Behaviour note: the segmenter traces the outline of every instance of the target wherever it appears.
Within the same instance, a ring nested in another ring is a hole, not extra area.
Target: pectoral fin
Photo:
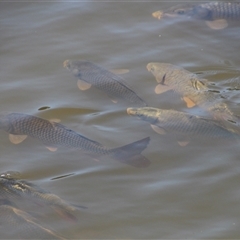
[[[84,81],[79,79],[77,83],[78,88],[83,91],[84,91],[90,88],[91,86],[92,85]]]
[[[189,143],[189,141],[178,141],[178,144],[182,147],[184,147],[188,145]]]
[[[183,99],[185,102],[188,108],[191,108],[195,106],[196,105],[192,100],[187,97],[183,97]]]
[[[228,25],[227,21],[224,19],[216,19],[218,20],[210,21],[206,21],[207,26],[211,28],[211,29],[218,30],[226,28]]]
[[[52,152],[54,152],[58,149],[55,147],[50,147],[46,146],[47,149]]]
[[[151,125],[151,128],[157,133],[162,135],[166,134],[166,131],[162,128],[159,127],[155,125]]]
[[[60,123],[61,121],[62,120],[55,118],[57,119],[50,119],[49,121],[52,123]]]
[[[156,94],[160,94],[168,91],[172,89],[168,86],[160,84],[158,84],[155,88],[155,92]]]
[[[111,97],[111,101],[116,104],[117,102],[117,100],[112,98]]]
[[[12,142],[14,144],[18,144],[25,140],[27,137],[27,135],[17,135],[9,134],[9,138],[10,142]]]

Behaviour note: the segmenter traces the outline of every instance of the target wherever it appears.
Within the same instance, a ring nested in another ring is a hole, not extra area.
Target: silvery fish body
[[[162,129],[168,133],[172,133],[176,134],[180,136],[191,137],[200,138],[198,137],[213,138],[232,138],[237,137],[239,140],[240,136],[233,131],[227,130],[220,125],[215,120],[207,119],[189,114],[173,110],[165,110],[156,108],[144,107],[142,108],[128,108],[127,111],[129,115],[136,116],[142,120],[145,121]]]
[[[188,4],[183,4],[175,6],[164,11],[163,10],[163,15],[170,16],[188,16],[200,19],[211,21],[218,19],[240,20],[240,3],[238,2],[210,2],[208,3],[196,4],[192,3]]]
[[[141,106],[146,106],[146,103],[128,86],[124,82],[122,78],[115,74],[91,62],[85,61],[76,61],[66,60],[63,65],[79,79],[92,85],[100,90],[104,92],[112,98],[117,100],[120,99],[128,101],[137,104]]]
[[[154,62],[147,65],[147,69],[155,76],[156,80],[159,84],[156,88],[154,92],[159,93],[164,92],[169,90],[173,90],[181,95],[186,103],[188,107],[193,107],[195,104],[211,113],[215,118],[221,120],[223,119],[235,123],[239,121],[238,117],[234,115],[225,102],[224,104],[220,94],[210,90],[208,86],[208,81],[205,79],[199,79],[197,75],[190,72],[180,67],[167,63],[162,63]]]
[[[149,142],[149,138],[146,138],[119,148],[109,149],[97,142],[87,138],[84,136],[72,130],[67,128],[63,125],[55,122],[51,122],[47,120],[37,117],[30,115],[19,113],[11,113],[7,114],[0,114],[0,129],[4,130],[9,133],[15,135],[26,135],[39,140],[44,144],[49,147],[64,147],[83,150],[89,153],[93,153],[100,156],[103,155],[111,155],[114,159],[124,163],[138,167],[145,167],[150,164],[149,160],[144,157],[140,153],[145,149]]]
[[[30,201],[46,205],[52,208],[64,217],[73,220],[77,220],[73,213],[77,211],[77,208],[69,204],[56,195],[45,191],[39,187],[33,184],[23,180],[13,178],[11,175],[4,173],[0,175],[0,199],[4,200],[8,200],[14,203],[14,199],[19,197],[23,199],[27,199]],[[16,200],[16,205],[18,201]]]

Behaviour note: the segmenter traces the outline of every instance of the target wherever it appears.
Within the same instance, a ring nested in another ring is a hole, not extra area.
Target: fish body
[[[226,120],[234,123],[238,122],[238,117],[233,114],[226,104],[222,102],[221,96],[215,92],[211,91],[208,87],[208,81],[205,79],[199,79],[197,75],[190,72],[180,67],[167,63],[149,63],[147,66],[147,70],[151,72],[155,76],[156,80],[159,84],[154,91],[157,93],[161,93],[169,90],[173,90],[181,95],[186,103],[188,107],[192,107],[197,104],[198,106],[212,114],[215,119]]]
[[[207,119],[186,113],[173,110],[168,110],[146,107],[141,108],[128,108],[127,111],[129,115],[136,116],[142,120],[147,122],[162,129],[167,133],[173,133],[179,136],[194,138],[198,138],[201,136],[207,138],[232,138],[237,137],[239,140],[240,136],[233,131],[227,130],[217,123],[219,122],[209,119]]]
[[[110,149],[97,142],[90,139],[72,130],[67,128],[63,125],[55,122],[51,122],[47,120],[37,117],[30,115],[19,113],[11,113],[7,114],[0,114],[0,129],[4,130],[12,135],[30,136],[39,140],[48,147],[53,149],[59,147],[63,147],[83,150],[89,153],[93,153],[96,155],[110,155],[116,160],[138,167],[147,167],[150,163],[148,159],[141,155],[141,152],[145,149],[149,142],[149,137],[141,140],[124,146],[119,148]]]
[[[182,16],[198,19],[205,20],[209,26],[210,27],[217,29],[225,28],[227,25],[227,21],[225,20],[240,20],[240,2],[207,2],[209,3],[193,4],[195,3],[182,4],[174,6],[164,11],[158,11],[153,13],[152,15],[156,18],[160,19],[166,17],[184,17]]]
[[[146,104],[130,87],[126,85],[121,77],[89,61],[78,61],[66,60],[63,64],[65,68],[66,68],[71,72],[79,79],[84,82],[89,84],[89,88],[92,85],[105,93],[115,100],[122,99],[139,105],[140,106],[146,106]]]
[[[0,205],[0,210],[1,214],[0,219],[0,225],[1,237],[15,239],[13,238],[24,239],[37,239],[35,238],[42,239],[66,239],[61,236],[52,230],[43,226],[36,221],[33,217],[26,212],[19,209],[15,207],[10,204],[2,204],[4,205]]]
[[[56,210],[59,214],[64,216],[69,219],[76,220],[76,216],[75,218],[74,213],[78,209],[69,204],[56,195],[45,191],[39,187],[33,184],[23,180],[13,178],[4,174],[3,173],[0,177],[0,187],[1,199],[6,199],[11,201],[13,200],[13,196],[19,196],[23,198],[27,198],[32,201],[37,203],[40,202],[49,206]]]

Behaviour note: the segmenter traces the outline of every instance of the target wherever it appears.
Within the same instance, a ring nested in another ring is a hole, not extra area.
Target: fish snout
[[[127,113],[128,115],[132,115],[133,113],[133,108],[127,108]]]
[[[148,63],[146,67],[146,68],[150,73],[152,70],[152,64],[150,63]]]
[[[160,20],[163,16],[165,14],[161,11],[155,11],[157,12],[153,12],[152,15],[153,17],[159,19]]]
[[[70,60],[65,60],[63,63],[63,67],[69,69],[71,62]]]

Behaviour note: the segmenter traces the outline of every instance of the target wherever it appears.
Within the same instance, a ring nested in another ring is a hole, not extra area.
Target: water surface
[[[66,59],[86,59],[108,69],[119,68],[129,69],[129,73],[122,75],[125,80],[149,106],[190,112],[196,114],[204,114],[198,108],[187,109],[180,97],[171,92],[160,95],[154,95],[155,79],[146,69],[147,62],[167,62],[184,67],[188,70],[199,74],[213,82],[233,102],[232,109],[239,114],[239,91],[233,88],[230,92],[228,82],[238,81],[240,71],[239,46],[239,25],[232,24],[224,30],[214,31],[208,28],[204,22],[187,20],[175,21],[159,21],[151,16],[152,12],[172,6],[175,2],[117,2],[0,2],[1,35],[0,48],[1,89],[0,87],[1,111],[21,112],[38,116],[48,119],[61,119],[61,123],[82,134],[109,147],[117,147],[150,136],[152,141],[143,153],[152,163],[147,169],[136,169],[109,159],[95,161],[80,152],[61,150],[50,152],[37,140],[29,138],[21,144],[15,146],[9,142],[7,133],[1,132],[0,138],[1,154],[1,172],[10,170],[21,172],[22,177],[59,196],[70,203],[86,206],[78,215],[78,223],[67,223],[56,215],[45,216],[41,220],[67,238],[126,238],[131,239],[172,238],[240,238],[239,221],[240,207],[239,174],[240,170],[239,153],[239,143],[232,141],[218,142],[208,138],[205,142],[193,142],[183,148],[167,136],[161,136],[151,130],[149,125],[126,114],[126,108],[131,107],[129,103],[114,104],[106,95],[94,88],[82,93],[77,87],[76,80],[62,65]],[[6,230],[3,238],[9,237]],[[43,107],[49,107],[44,110],[37,110]]]

